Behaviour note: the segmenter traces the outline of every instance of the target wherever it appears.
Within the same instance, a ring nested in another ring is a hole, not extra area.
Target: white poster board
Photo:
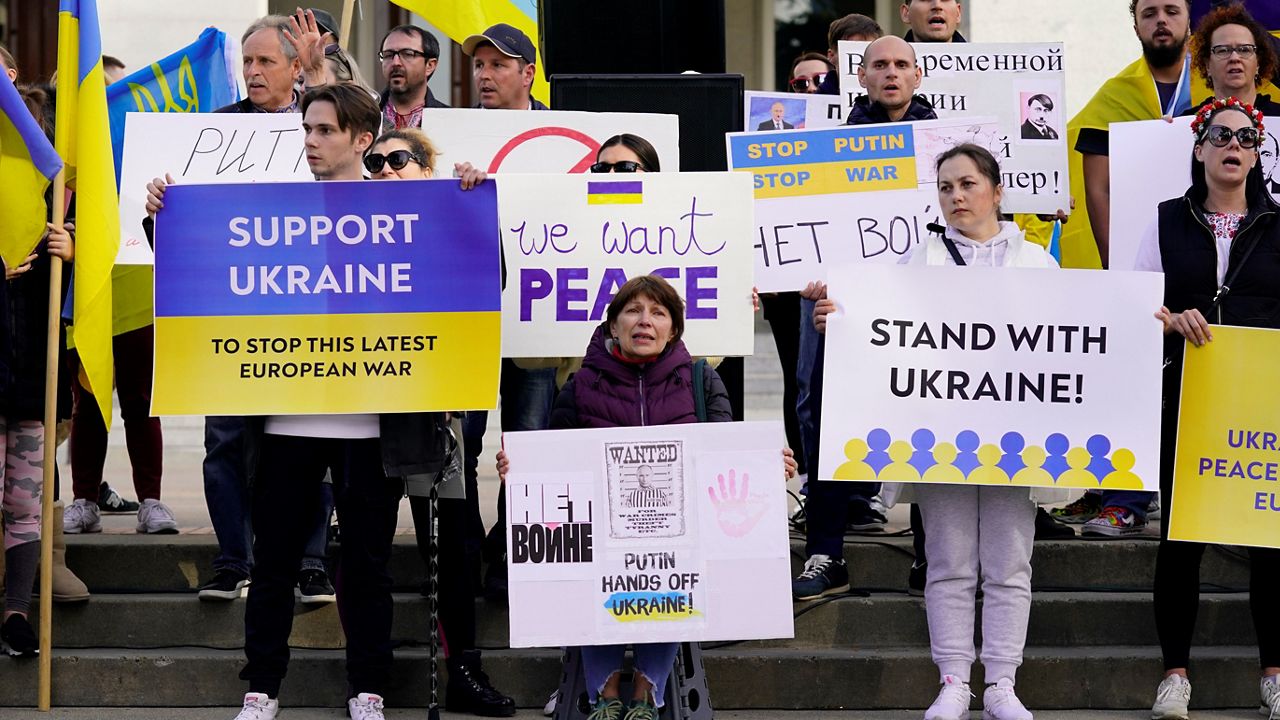
[[[1190,130],[1191,116],[1173,118],[1172,122],[1158,120],[1111,123],[1109,136],[1111,179],[1109,269],[1133,270],[1143,233],[1155,219],[1158,205],[1166,200],[1183,196],[1191,185],[1191,165],[1195,138]],[[1277,143],[1280,137],[1275,130],[1268,130],[1259,151],[1261,168],[1272,196],[1280,200],[1280,169],[1278,163]],[[1268,128],[1280,128],[1280,118],[1267,118],[1263,125]]]
[[[790,638],[794,635],[785,488],[781,450],[785,441],[781,422],[709,423],[592,430],[564,430],[505,433],[504,445],[511,469],[506,478],[511,647],[544,647],[606,644]]]
[[[146,185],[154,178],[171,174],[177,184],[210,184],[257,182],[307,181],[313,180],[305,156],[301,115],[297,113],[127,113],[121,171],[119,207],[122,235],[116,264],[153,264],[153,255],[142,226],[145,217]]]
[[[744,131],[751,132],[832,127],[844,124],[844,108],[839,96],[810,93],[788,93],[753,91],[745,91],[744,96]],[[783,126],[778,129],[775,119]]]
[[[1155,273],[941,266],[886,266],[847,265],[829,274],[829,293],[839,310],[828,317],[826,339],[827,366],[842,369],[825,377],[821,447],[822,479],[1086,488],[1158,490],[1163,333],[1153,313],[1160,306],[1164,279]]]
[[[423,111],[422,127],[441,152],[437,162],[439,173],[448,177],[456,163],[468,162],[489,173],[583,173],[593,164],[602,143],[616,134],[631,133],[647,140],[656,148],[663,171],[674,171],[680,169],[678,116],[649,113],[603,113],[568,111],[505,111],[448,108]]]
[[[1059,209],[1070,212],[1070,193],[1067,163],[1064,55],[1062,43],[912,43],[924,76],[918,93],[930,101],[940,118],[980,115],[998,117],[1003,135],[1000,151],[996,156],[1005,179],[1003,208],[1006,212],[1054,214]],[[840,41],[840,94],[848,107],[864,92],[855,73],[847,71],[860,65],[866,42]],[[1044,118],[1043,126],[1033,122]],[[1042,134],[1036,127],[1048,127]]]
[[[825,279],[828,266],[846,262],[896,262],[922,239],[930,222],[941,222],[937,203],[935,157],[957,144],[972,142],[994,150],[1001,145],[996,118],[962,118],[958,119],[757,133],[731,133],[726,136],[730,169],[751,174],[755,189],[755,226],[753,235],[756,284],[761,292],[800,290],[809,282]]]
[[[660,173],[585,175],[504,175],[497,181],[506,278],[503,294],[503,356],[508,357],[581,357],[615,292],[632,276],[655,273],[665,276],[686,301],[684,342],[693,355],[752,355],[754,347],[752,293],[752,195],[750,178],[740,173]]]

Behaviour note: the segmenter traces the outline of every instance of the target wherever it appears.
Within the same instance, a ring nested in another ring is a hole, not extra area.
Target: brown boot
[[[80,602],[87,601],[90,596],[88,588],[65,564],[66,546],[63,530],[63,503],[57,500],[54,504],[53,533],[53,580],[53,601],[60,603]]]

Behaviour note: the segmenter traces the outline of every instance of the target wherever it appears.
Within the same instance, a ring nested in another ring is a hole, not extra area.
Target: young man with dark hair
[[[827,38],[827,59],[833,68],[839,68],[838,45],[839,41],[872,41],[884,35],[883,29],[873,18],[857,13],[853,13],[833,21],[829,26]],[[839,95],[839,73],[832,71],[823,81],[818,90],[819,94]]]
[[[903,0],[900,10],[901,20],[910,28],[903,38],[909,42],[967,42],[958,31],[962,13],[960,0]]]
[[[388,84],[381,96],[381,105],[387,126],[397,129],[420,128],[423,108],[445,108],[450,106],[434,97],[427,84],[438,66],[440,47],[437,38],[423,28],[413,25],[401,25],[390,30],[381,42],[379,56],[383,75]]]

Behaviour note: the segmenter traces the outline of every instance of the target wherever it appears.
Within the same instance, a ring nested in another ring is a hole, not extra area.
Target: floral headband
[[[1263,113],[1249,104],[1243,102],[1234,96],[1226,99],[1216,99],[1204,106],[1196,115],[1191,124],[1191,130],[1198,140],[1203,140],[1205,130],[1211,117],[1222,110],[1231,109],[1244,112],[1259,133],[1264,132]]]

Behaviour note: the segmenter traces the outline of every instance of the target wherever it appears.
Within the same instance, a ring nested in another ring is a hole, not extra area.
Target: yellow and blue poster
[[[172,186],[157,217],[155,245],[156,352],[152,412],[157,415],[231,415],[377,413],[490,409],[497,403],[501,322],[499,235],[495,181],[464,192],[455,179],[393,182],[343,182]]]
[[[1213,326],[1213,340],[1198,349],[1188,343],[1184,359],[1172,502],[1168,511],[1170,540],[1280,548],[1280,400],[1275,393],[1275,358],[1280,350],[1280,331],[1266,329]]]

